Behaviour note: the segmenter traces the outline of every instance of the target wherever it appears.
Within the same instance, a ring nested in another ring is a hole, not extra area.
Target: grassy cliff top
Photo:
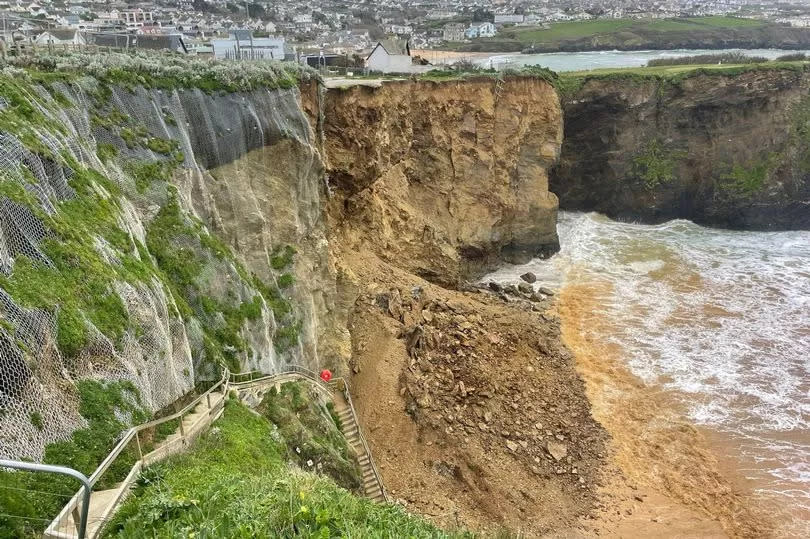
[[[21,68],[30,73],[46,73],[64,77],[92,76],[106,83],[128,86],[141,86],[165,89],[197,88],[207,92],[220,91],[247,91],[260,88],[270,89],[294,87],[302,80],[318,79],[317,72],[294,62],[264,61],[246,61],[238,62],[138,51],[131,53],[81,53],[47,54],[28,57],[13,57],[4,62],[0,62],[0,72],[7,72],[13,75]]]
[[[591,80],[612,80],[630,83],[666,82],[677,84],[687,79],[703,75],[726,77],[732,77],[751,72],[783,71],[802,72],[810,70],[810,63],[801,61],[791,62],[782,62],[773,61],[769,62],[731,65],[703,64],[624,68],[608,68],[558,73],[555,86],[562,97],[569,96],[581,89],[585,83]]]

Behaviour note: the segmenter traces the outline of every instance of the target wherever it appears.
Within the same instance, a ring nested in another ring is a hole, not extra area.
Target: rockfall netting
[[[168,405],[203,381],[215,378],[222,363],[233,369],[272,371],[286,361],[318,368],[316,310],[323,307],[322,296],[306,296],[297,282],[289,289],[296,262],[277,253],[300,236],[322,241],[319,193],[323,171],[294,88],[260,89],[245,93],[205,92],[189,79],[177,88],[123,87],[85,75],[31,81],[24,70],[8,69],[0,73],[0,458],[42,459],[47,444],[68,438],[75,429],[86,426],[75,387],[76,380],[131,381],[139,391],[143,406],[154,412]],[[275,146],[283,147],[290,170],[274,170],[273,155],[261,152],[255,163],[233,165],[248,153]],[[214,171],[233,167],[233,179],[249,185],[250,197],[241,192],[224,198],[230,178]],[[325,270],[308,262],[306,284]],[[71,66],[80,70],[92,60],[73,58]],[[258,80],[243,76],[234,87]],[[273,207],[285,207],[274,222]],[[159,71],[163,78],[180,69]],[[87,71],[100,75],[100,66]]]

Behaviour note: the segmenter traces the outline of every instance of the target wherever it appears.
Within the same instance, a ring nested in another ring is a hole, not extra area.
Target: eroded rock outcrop
[[[564,96],[565,138],[559,165],[551,173],[551,188],[560,198],[561,209],[596,211],[618,218],[658,221],[684,217],[700,223],[747,229],[810,229],[810,73],[802,69],[756,68],[741,72],[699,72],[669,77],[622,75],[587,77]]]
[[[337,231],[343,247],[369,245],[381,257],[435,282],[452,283],[490,268],[499,260],[519,261],[558,250],[556,227],[557,198],[548,190],[548,169],[557,160],[562,137],[559,101],[553,87],[541,79],[525,77],[498,82],[488,79],[436,83],[408,81],[386,83],[380,88],[357,87],[327,91],[325,96],[318,96],[313,88],[305,101],[314,125],[321,129],[332,197],[329,208],[333,231]]]

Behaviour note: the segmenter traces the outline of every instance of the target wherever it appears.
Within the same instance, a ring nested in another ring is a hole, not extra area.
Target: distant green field
[[[624,50],[682,48],[744,48],[748,45],[752,48],[778,48],[783,44],[790,48],[796,48],[798,44],[810,43],[810,30],[786,27],[772,22],[723,16],[661,19],[604,19],[555,23],[546,28],[538,27],[504,27],[494,38],[484,38],[465,43],[448,43],[443,48],[468,51],[497,52],[521,51],[531,47],[536,52],[540,52],[619,49]]]
[[[566,22],[553,24],[549,29],[535,28],[520,29],[511,31],[507,35],[525,43],[536,41],[548,42],[552,41],[583,38],[622,31],[633,32],[654,32],[658,33],[667,32],[703,32],[726,28],[751,28],[765,26],[764,22],[755,20],[730,17],[713,16],[709,17],[674,19],[607,19],[584,21]]]

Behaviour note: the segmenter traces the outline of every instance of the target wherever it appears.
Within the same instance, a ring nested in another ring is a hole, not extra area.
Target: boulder
[[[567,456],[567,445],[563,443],[552,441],[548,441],[546,447],[547,451],[552,457],[555,461],[559,461]]]
[[[518,290],[523,293],[529,295],[534,293],[533,287],[529,284],[525,282],[522,282],[517,285],[518,286]]]
[[[527,283],[535,283],[537,279],[536,275],[532,272],[528,272],[521,275],[520,278]]]

